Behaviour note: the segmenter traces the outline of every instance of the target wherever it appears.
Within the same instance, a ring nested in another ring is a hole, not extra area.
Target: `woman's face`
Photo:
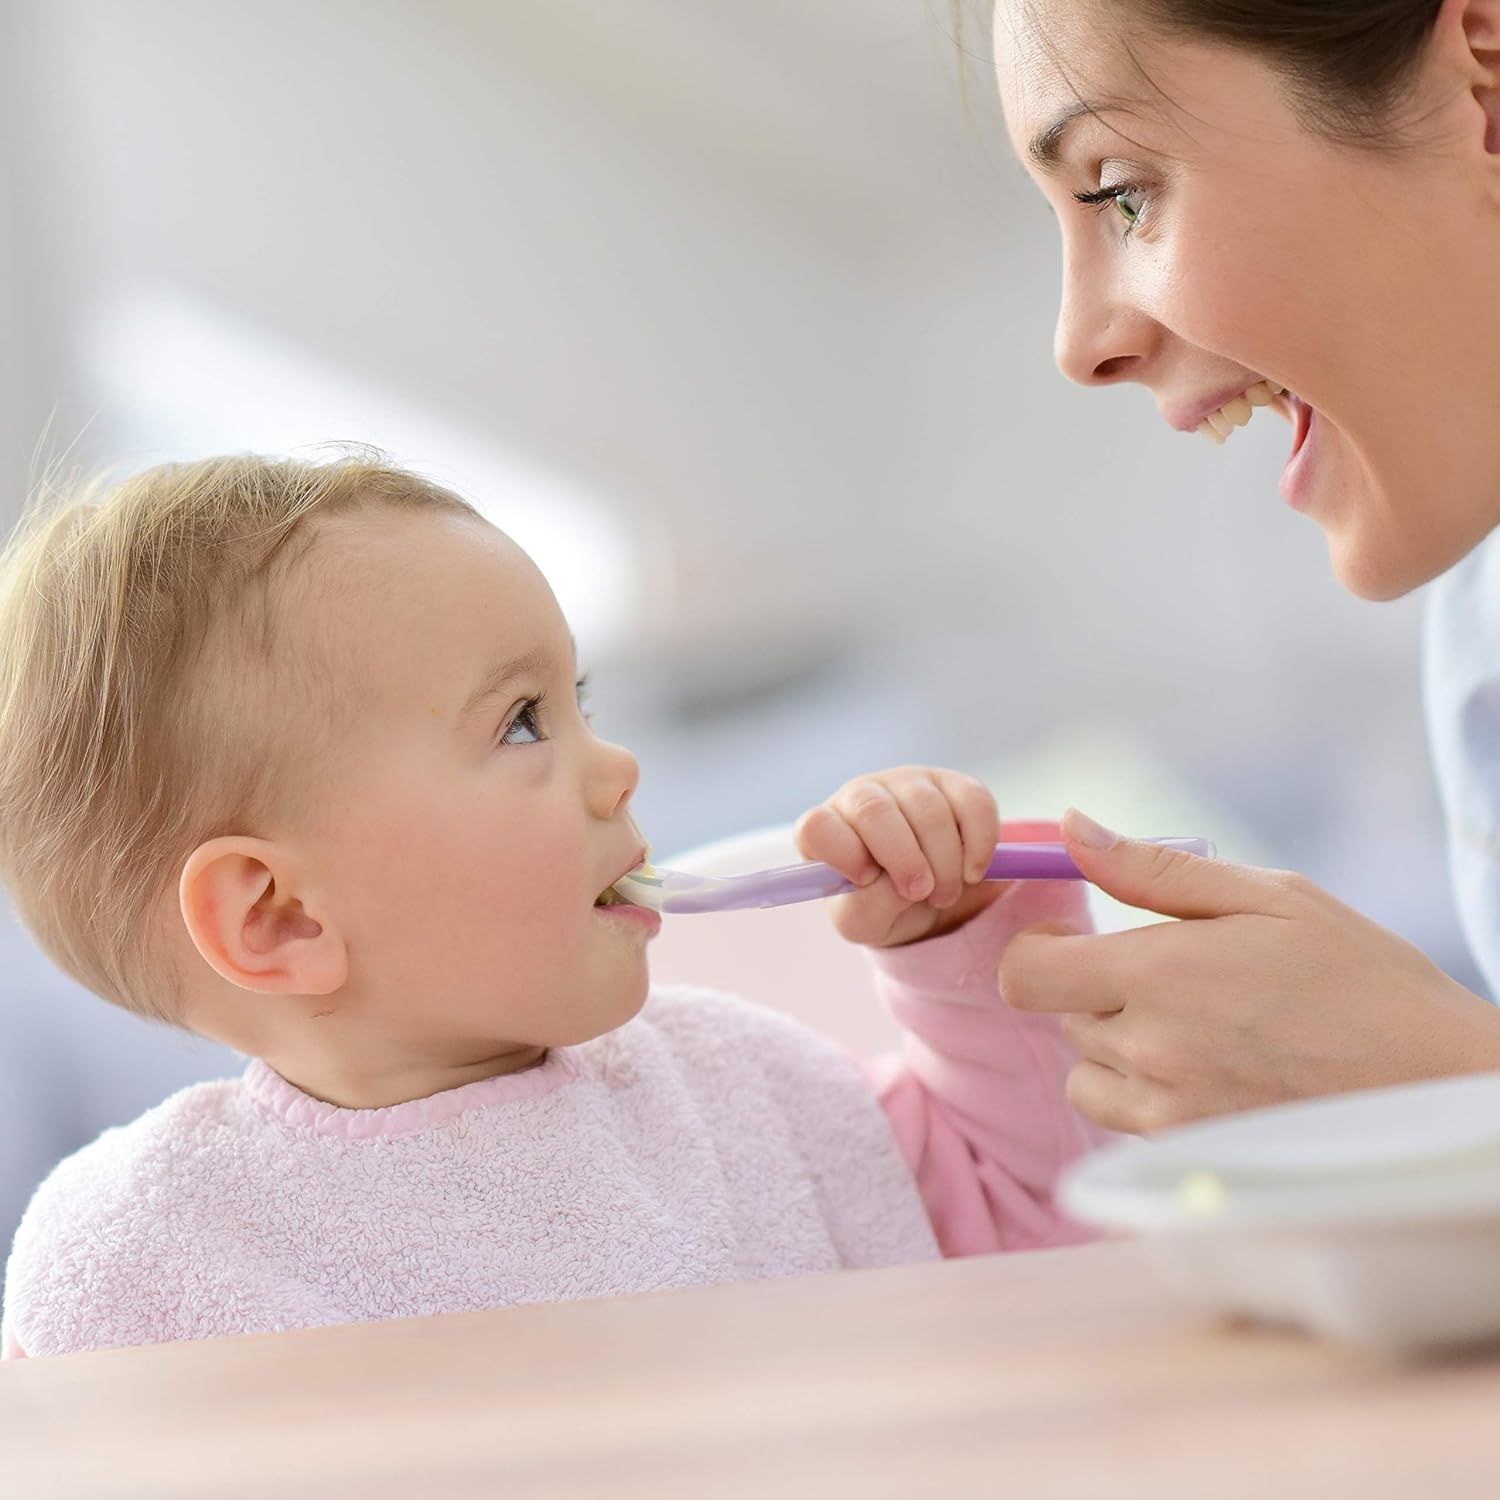
[[[1268,409],[1290,419],[1294,453],[1280,482],[1284,496],[1324,530],[1339,580],[1363,598],[1393,598],[1447,569],[1500,522],[1500,126],[1482,65],[1500,63],[1500,45],[1444,14],[1421,73],[1422,144],[1386,151],[1338,144],[1301,123],[1274,72],[1247,52],[1204,44],[1155,40],[1125,31],[1120,0],[998,0],[995,33],[999,86],[1013,143],[1061,223],[1065,279],[1055,347],[1062,372],[1084,385],[1139,382],[1153,391],[1165,420],[1189,433],[1245,416],[1235,397],[1286,388]],[[1103,193],[1103,203],[1080,204],[1074,194]]]

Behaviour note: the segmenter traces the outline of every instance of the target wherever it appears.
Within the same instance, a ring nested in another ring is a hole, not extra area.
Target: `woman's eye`
[[[1141,189],[1133,187],[1119,189],[1114,195],[1114,202],[1128,228],[1134,228],[1145,208],[1145,195]]]
[[[1101,213],[1113,205],[1124,222],[1126,236],[1133,232],[1145,212],[1148,196],[1145,189],[1127,182],[1107,185],[1085,192],[1077,192],[1073,196],[1076,201]]]
[[[522,706],[505,730],[501,738],[501,743],[513,745],[537,743],[542,738],[537,716],[540,705],[540,699],[530,699]]]

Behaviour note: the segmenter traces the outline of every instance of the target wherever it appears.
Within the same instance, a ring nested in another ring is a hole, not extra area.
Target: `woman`
[[[1146,384],[1171,425],[1221,442],[1261,404],[1291,419],[1294,439],[1281,493],[1324,531],[1338,581],[1363,599],[1391,599],[1442,575],[1432,594],[1427,658],[1428,708],[1465,931],[1488,981],[1500,994],[1500,532],[1500,321],[1500,0],[998,0],[994,26],[999,88],[1014,146],[1061,224],[1065,273],[1055,352],[1064,374],[1085,385]],[[1117,838],[1073,813],[1064,825],[1077,862],[1100,887],[1131,904],[1185,920],[1113,935],[1025,934],[1008,951],[1001,980],[1018,1007],[1059,1014],[1082,1059],[1069,1082],[1074,1103],[1101,1125],[1134,1132],[1285,1099],[1500,1067],[1500,1010],[1456,984],[1414,949],[1296,876],[1202,861]]]

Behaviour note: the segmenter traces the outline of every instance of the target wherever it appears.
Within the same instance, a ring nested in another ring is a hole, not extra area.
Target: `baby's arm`
[[[1056,1016],[1023,1014],[1005,1004],[998,985],[999,960],[1009,939],[1022,928],[1043,923],[1085,932],[1091,926],[1082,882],[1016,882],[995,902],[957,931],[924,942],[874,952],[877,992],[905,1033],[902,1050],[863,1065],[911,1169],[945,1256],[1079,1243],[1091,1236],[1062,1217],[1052,1201],[1057,1179],[1072,1161],[1109,1138],[1066,1103],[1066,1077],[1076,1058],[1061,1035]],[[1006,824],[1002,836],[1014,840],[1056,837],[1055,826]]]
[[[998,969],[1005,946],[1020,929],[1042,923],[1085,932],[1091,924],[1081,882],[983,883],[980,878],[1002,829],[991,796],[981,784],[952,772],[910,767],[857,779],[801,820],[797,839],[804,855],[834,864],[861,889],[834,904],[834,924],[847,939],[876,949],[877,988],[906,1034],[903,1051],[865,1069],[914,1173],[941,1246],[948,1255],[1073,1243],[1088,1236],[1061,1217],[1052,1201],[1058,1176],[1070,1162],[1108,1137],[1067,1105],[1066,1078],[1074,1059],[1053,1017],[1014,1013],[999,994]],[[1056,839],[1059,831],[1051,824],[1007,824],[1007,840]]]

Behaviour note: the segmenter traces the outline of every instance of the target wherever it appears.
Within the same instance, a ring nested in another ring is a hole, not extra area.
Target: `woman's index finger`
[[[1000,963],[999,984],[1003,997],[1014,1009],[1036,1013],[1080,1013],[1107,1014],[1121,1009],[1125,1003],[1123,965],[1129,954],[1116,940],[1129,934],[1081,934],[1069,928],[1041,925],[1019,931],[1007,946]]]

